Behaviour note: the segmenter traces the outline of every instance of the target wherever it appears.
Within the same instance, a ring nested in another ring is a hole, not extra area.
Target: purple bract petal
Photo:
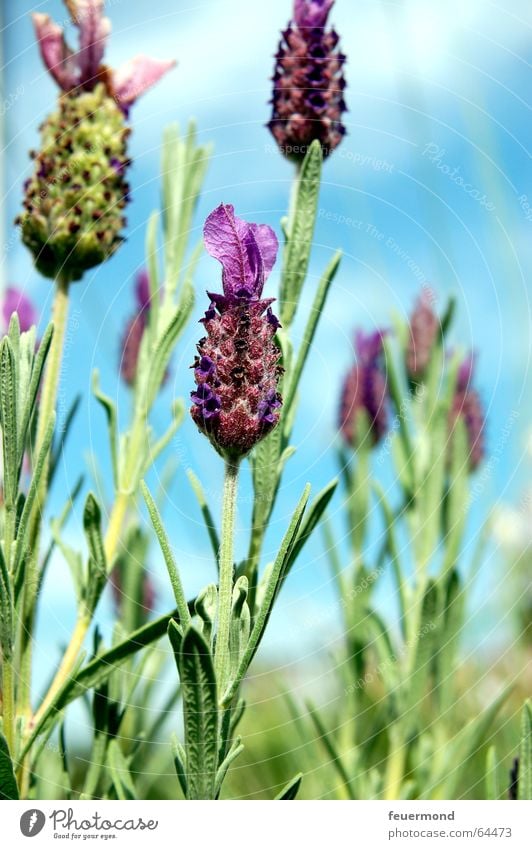
[[[204,240],[207,251],[222,264],[223,270],[222,280],[225,298],[229,301],[241,299],[252,300],[260,298],[265,281],[273,266],[277,255],[278,242],[274,232],[268,225],[249,224],[235,215],[233,205],[221,203],[207,218],[204,228]]]
[[[80,31],[80,47],[77,57],[79,72],[79,85],[94,84],[97,78],[104,54],[106,40],[111,30],[111,21],[103,15],[104,0],[75,0],[72,4],[73,19]]]
[[[32,325],[36,324],[37,318],[36,312],[29,298],[21,291],[13,287],[8,287],[5,293],[2,305],[2,313],[5,327],[8,327],[12,314],[16,312],[18,314],[20,329],[23,332],[28,331]]]
[[[302,28],[319,28],[324,27],[331,8],[335,0],[295,0],[294,5],[294,19],[297,25]]]
[[[35,12],[32,17],[37,38],[43,62],[53,78],[65,92],[77,86],[78,81],[78,68],[76,56],[66,43],[62,28],[53,22],[49,15]]]
[[[130,60],[112,73],[112,82],[113,94],[120,108],[126,113],[139,96],[156,83],[168,71],[176,65],[175,60],[157,60],[143,55],[139,55]]]

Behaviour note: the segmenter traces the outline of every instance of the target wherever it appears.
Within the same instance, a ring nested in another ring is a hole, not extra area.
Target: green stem
[[[230,665],[229,648],[229,641],[231,621],[234,562],[234,535],[239,463],[227,461],[225,468],[224,491],[222,510],[219,589],[218,608],[218,625],[215,654],[215,671],[220,697],[225,693]]]
[[[30,525],[30,556],[27,568],[23,606],[24,611],[21,642],[20,683],[19,701],[21,713],[27,717],[31,715],[31,688],[32,636],[35,617],[35,607],[37,594],[39,561],[38,556],[43,507],[46,500],[49,458],[48,457],[36,499]],[[63,356],[63,352],[68,316],[70,279],[66,276],[59,276],[56,281],[55,295],[52,311],[52,319],[54,330],[47,361],[40,402],[34,456],[38,456],[44,442],[49,421],[55,410]]]

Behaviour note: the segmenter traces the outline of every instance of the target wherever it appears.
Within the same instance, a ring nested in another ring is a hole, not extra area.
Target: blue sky
[[[425,278],[444,301],[452,292],[459,306],[453,341],[478,351],[478,383],[488,414],[488,451],[493,461],[473,511],[469,538],[472,545],[482,517],[496,500],[517,500],[525,479],[524,449],[530,422],[530,265],[532,237],[530,142],[532,14],[527,0],[447,2],[432,0],[337,0],[331,17],[347,55],[348,138],[325,165],[315,246],[305,298],[308,304],[321,271],[337,246],[345,252],[304,380],[295,438],[298,450],[288,467],[267,546],[270,557],[306,479],[318,490],[335,474],[334,443],[338,390],[350,357],[351,330],[358,325],[370,328],[388,323],[390,309],[406,316]],[[107,5],[114,26],[106,58],[114,66],[138,52],[178,60],[178,68],[138,103],[132,111],[133,201],[128,211],[128,242],[117,255],[74,287],[71,308],[76,323],[64,371],[63,402],[83,393],[77,433],[63,458],[61,479],[51,505],[57,509],[90,451],[99,457],[104,470],[108,467],[104,420],[89,392],[91,369],[99,367],[102,387],[118,401],[122,418],[127,415],[128,395],[116,376],[120,334],[133,306],[132,279],[143,263],[144,231],[149,213],[157,207],[159,150],[162,131],[167,123],[197,118],[201,141],[213,141],[215,148],[196,222],[198,239],[205,215],[221,201],[233,203],[239,215],[275,226],[286,209],[293,169],[278,153],[266,128],[271,71],[279,31],[290,17],[290,3],[276,0],[261,5],[240,0],[161,0],[155,5],[114,0]],[[60,21],[66,18],[62,3],[6,0],[3,5],[5,196],[5,249],[1,271],[3,282],[22,286],[48,317],[52,288],[33,270],[30,255],[17,241],[11,221],[19,209],[22,183],[30,168],[27,150],[38,145],[37,125],[54,104],[55,86],[41,67],[29,16],[31,10],[47,11]],[[299,626],[294,644],[315,647],[333,638],[333,594],[319,539],[301,559],[282,598],[269,644],[272,652],[283,652],[287,628],[326,606],[326,637]],[[198,513],[180,467],[165,512],[190,594],[214,576]],[[73,615],[60,562],[55,564],[44,600],[43,653],[66,640]],[[173,393],[187,396],[197,325],[191,322],[174,359],[172,377],[157,404],[153,426],[164,429]],[[221,463],[189,421],[179,435],[186,462],[207,482],[221,481]],[[219,268],[206,256],[197,271],[197,319],[206,305],[202,292],[217,285]],[[500,578],[500,560],[491,549],[481,586],[495,588]],[[170,600],[156,550],[152,551],[161,611]],[[240,529],[247,523],[248,475],[244,477]],[[481,596],[487,610],[495,604],[495,589]],[[507,420],[515,415],[509,438],[503,436]],[[270,285],[274,291],[279,275],[274,270]],[[78,532],[74,522],[68,532],[75,538]],[[340,535],[340,516],[333,516]]]

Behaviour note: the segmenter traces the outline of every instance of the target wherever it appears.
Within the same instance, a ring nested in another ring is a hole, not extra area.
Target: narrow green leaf
[[[486,799],[496,801],[500,799],[500,791],[497,774],[497,769],[498,767],[495,746],[491,746],[488,750],[486,761]]]
[[[218,797],[229,768],[236,758],[241,754],[244,749],[244,746],[241,741],[241,737],[239,735],[234,741],[227,755],[217,771],[215,785],[215,796]]]
[[[328,294],[331,285],[337,272],[342,256],[342,251],[337,251],[329,263],[319,283],[309,315],[294,367],[290,372],[289,385],[285,393],[283,415],[287,415],[286,411],[290,411],[295,399],[300,380],[315,336],[316,331]]]
[[[151,407],[162,383],[174,347],[180,335],[184,329],[192,312],[194,304],[194,288],[188,280],[183,287],[179,304],[159,339],[151,357],[150,370],[146,402],[148,410]]]
[[[128,764],[120,748],[118,740],[112,739],[109,744],[108,749],[108,763],[111,776],[118,799],[123,800],[135,800],[137,795],[129,769]]]
[[[302,773],[298,773],[290,780],[275,798],[275,800],[295,800],[300,788],[303,775]]]
[[[0,800],[19,800],[18,789],[8,745],[2,733],[0,731]]]
[[[181,646],[178,667],[182,687],[185,734],[187,785],[187,799],[214,799],[217,768],[218,738],[218,714],[215,672],[209,647],[197,630],[191,627],[185,631]],[[169,634],[177,627],[172,621],[169,626]]]
[[[170,443],[182,423],[184,418],[185,408],[182,399],[175,399],[172,405],[172,420],[170,425],[162,436],[158,439],[150,450],[148,460],[143,471],[144,475],[148,471],[155,461]]]
[[[3,548],[0,544],[0,644],[3,660],[10,661],[13,653],[14,629],[14,611],[13,592],[11,579],[4,556]]]
[[[220,543],[215,521],[205,496],[203,488],[200,481],[191,469],[188,469],[186,473],[201,510],[207,532],[216,561],[218,563],[219,552],[220,548]]]
[[[41,717],[39,723],[35,725],[25,744],[21,757],[27,752],[35,740],[49,725],[50,719],[55,719],[57,714],[73,701],[82,696],[89,690],[102,684],[113,671],[127,663],[133,656],[165,635],[167,631],[169,619],[178,617],[178,610],[167,613],[136,630],[121,642],[92,660],[82,669],[77,669],[68,680],[54,701]]]
[[[118,439],[117,416],[116,406],[110,397],[103,393],[100,387],[98,370],[94,370],[92,377],[92,391],[95,397],[102,407],[105,413],[107,419],[108,435],[111,458],[112,471],[115,490],[119,489],[118,464]]]
[[[2,431],[3,461],[3,488],[5,504],[7,509],[14,509],[17,497],[18,483],[18,457],[17,442],[18,438],[17,421],[17,384],[15,360],[11,344],[8,337],[4,337],[0,344],[0,407]]]
[[[342,756],[332,738],[331,734],[327,731],[324,723],[315,707],[309,702],[307,702],[307,709],[318,734],[319,738],[330,758],[331,764],[336,771],[345,789],[348,798],[352,800],[355,798],[351,780],[349,776]]]
[[[26,546],[29,520],[45,469],[45,465],[52,440],[56,418],[55,413],[53,413],[48,424],[40,451],[35,462],[33,473],[28,493],[19,521],[15,550],[13,570],[17,578],[17,582],[22,579],[20,572],[20,566],[22,562]]]
[[[186,755],[185,751],[179,742],[177,736],[174,732],[171,739],[173,757],[176,774],[183,794],[187,799],[186,759]]]
[[[473,755],[489,740],[488,733],[497,715],[513,689],[513,684],[504,689],[497,699],[485,710],[460,729],[447,745],[443,754],[443,758],[431,781],[427,783],[421,795],[422,799],[438,798],[451,799],[456,797],[457,787],[466,764]]]
[[[288,558],[286,567],[284,571],[283,582],[303,548],[322,518],[335,492],[339,480],[335,478],[326,485],[316,496],[305,512],[305,516],[291,550]]]
[[[523,708],[521,726],[521,738],[519,762],[518,795],[520,800],[532,800],[532,703],[528,699]]]
[[[297,178],[296,190],[289,225],[288,241],[285,250],[280,295],[282,325],[288,326],[293,320],[308,267],[316,218],[323,156],[320,143],[316,140],[311,143]]]
[[[101,511],[94,494],[90,492],[87,496],[83,516],[83,527],[89,550],[87,577],[84,595],[85,603],[88,611],[91,615],[98,602],[107,579],[107,565],[101,528]]]
[[[30,381],[25,402],[20,425],[19,463],[22,463],[24,451],[26,447],[26,441],[29,425],[32,417],[38,407],[36,401],[45,364],[50,348],[54,330],[53,323],[49,323],[44,333],[34,358]]]
[[[158,539],[159,543],[169,575],[181,623],[184,629],[188,627],[190,623],[190,616],[178,568],[158,509],[144,481],[141,481],[141,490],[146,503],[152,524]]]

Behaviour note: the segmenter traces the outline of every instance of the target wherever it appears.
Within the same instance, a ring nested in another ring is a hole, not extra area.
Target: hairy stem
[[[23,606],[24,611],[21,639],[19,706],[20,713],[28,718],[31,714],[31,687],[32,637],[35,618],[35,608],[37,595],[39,560],[39,542],[44,504],[46,499],[49,457],[47,459],[45,468],[35,502],[30,524],[30,553],[25,582]],[[52,319],[54,331],[47,360],[40,401],[34,456],[38,456],[44,442],[49,421],[55,410],[62,363],[69,304],[69,288],[70,282],[67,276],[59,276],[56,281],[55,295],[52,310]]]
[[[223,696],[227,685],[228,671],[230,667],[229,644],[231,617],[234,561],[234,535],[239,464],[227,461],[225,469],[224,490],[222,513],[221,542],[219,563],[220,569],[218,609],[218,627],[215,654],[215,667],[218,691]]]

